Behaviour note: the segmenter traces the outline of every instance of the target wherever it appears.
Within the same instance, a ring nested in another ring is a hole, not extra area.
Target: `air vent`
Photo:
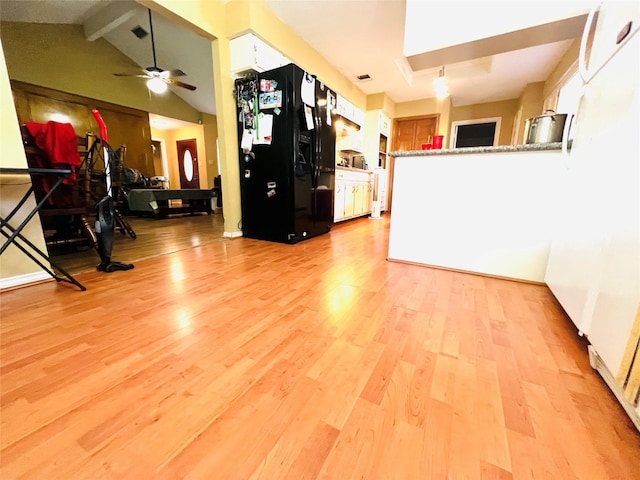
[[[134,27],[131,31],[138,39],[142,39],[148,35],[148,32],[142,27],[138,25],[139,26]]]
[[[368,81],[372,79],[370,75],[368,74],[364,74],[362,75],[358,75],[356,78],[360,81]]]

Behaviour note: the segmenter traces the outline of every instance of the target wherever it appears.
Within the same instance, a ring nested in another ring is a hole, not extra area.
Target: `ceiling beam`
[[[580,37],[586,20],[586,15],[581,15],[562,20],[473,41],[407,57],[407,61],[414,72],[449,64],[466,61],[526,48]]]
[[[118,1],[108,5],[95,14],[88,18],[83,24],[85,36],[88,41],[94,41],[116,28],[131,18],[139,7],[135,2],[123,1]]]

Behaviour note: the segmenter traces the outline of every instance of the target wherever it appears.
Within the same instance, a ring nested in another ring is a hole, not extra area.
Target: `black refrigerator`
[[[242,222],[242,229],[244,237],[286,243],[295,243],[330,231],[333,220],[334,178],[335,172],[335,116],[336,94],[316,78],[296,65],[291,64],[268,71],[246,76],[235,80],[235,94],[237,103]]]

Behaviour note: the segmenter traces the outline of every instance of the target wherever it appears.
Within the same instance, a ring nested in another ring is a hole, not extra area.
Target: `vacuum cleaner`
[[[110,273],[117,270],[129,270],[134,268],[134,265],[120,262],[112,261],[111,256],[114,242],[115,224],[115,211],[112,187],[112,173],[115,168],[115,154],[108,144],[108,137],[106,125],[101,115],[97,109],[93,109],[92,112],[99,126],[101,136],[97,141],[101,142],[104,158],[106,190],[106,195],[96,204],[96,213],[95,230],[97,238],[98,250],[101,261],[97,268],[98,270]]]

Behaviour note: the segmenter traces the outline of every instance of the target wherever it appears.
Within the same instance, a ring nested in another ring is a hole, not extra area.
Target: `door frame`
[[[182,190],[182,176],[181,174],[184,170],[184,165],[180,153],[181,145],[189,143],[193,143],[194,154],[192,157],[192,165],[193,169],[192,172],[193,176],[192,180],[184,179],[190,182],[197,182],[197,189],[201,188],[200,175],[200,162],[199,155],[197,138],[187,138],[176,140],[176,151],[177,155],[178,169],[180,187]]]

